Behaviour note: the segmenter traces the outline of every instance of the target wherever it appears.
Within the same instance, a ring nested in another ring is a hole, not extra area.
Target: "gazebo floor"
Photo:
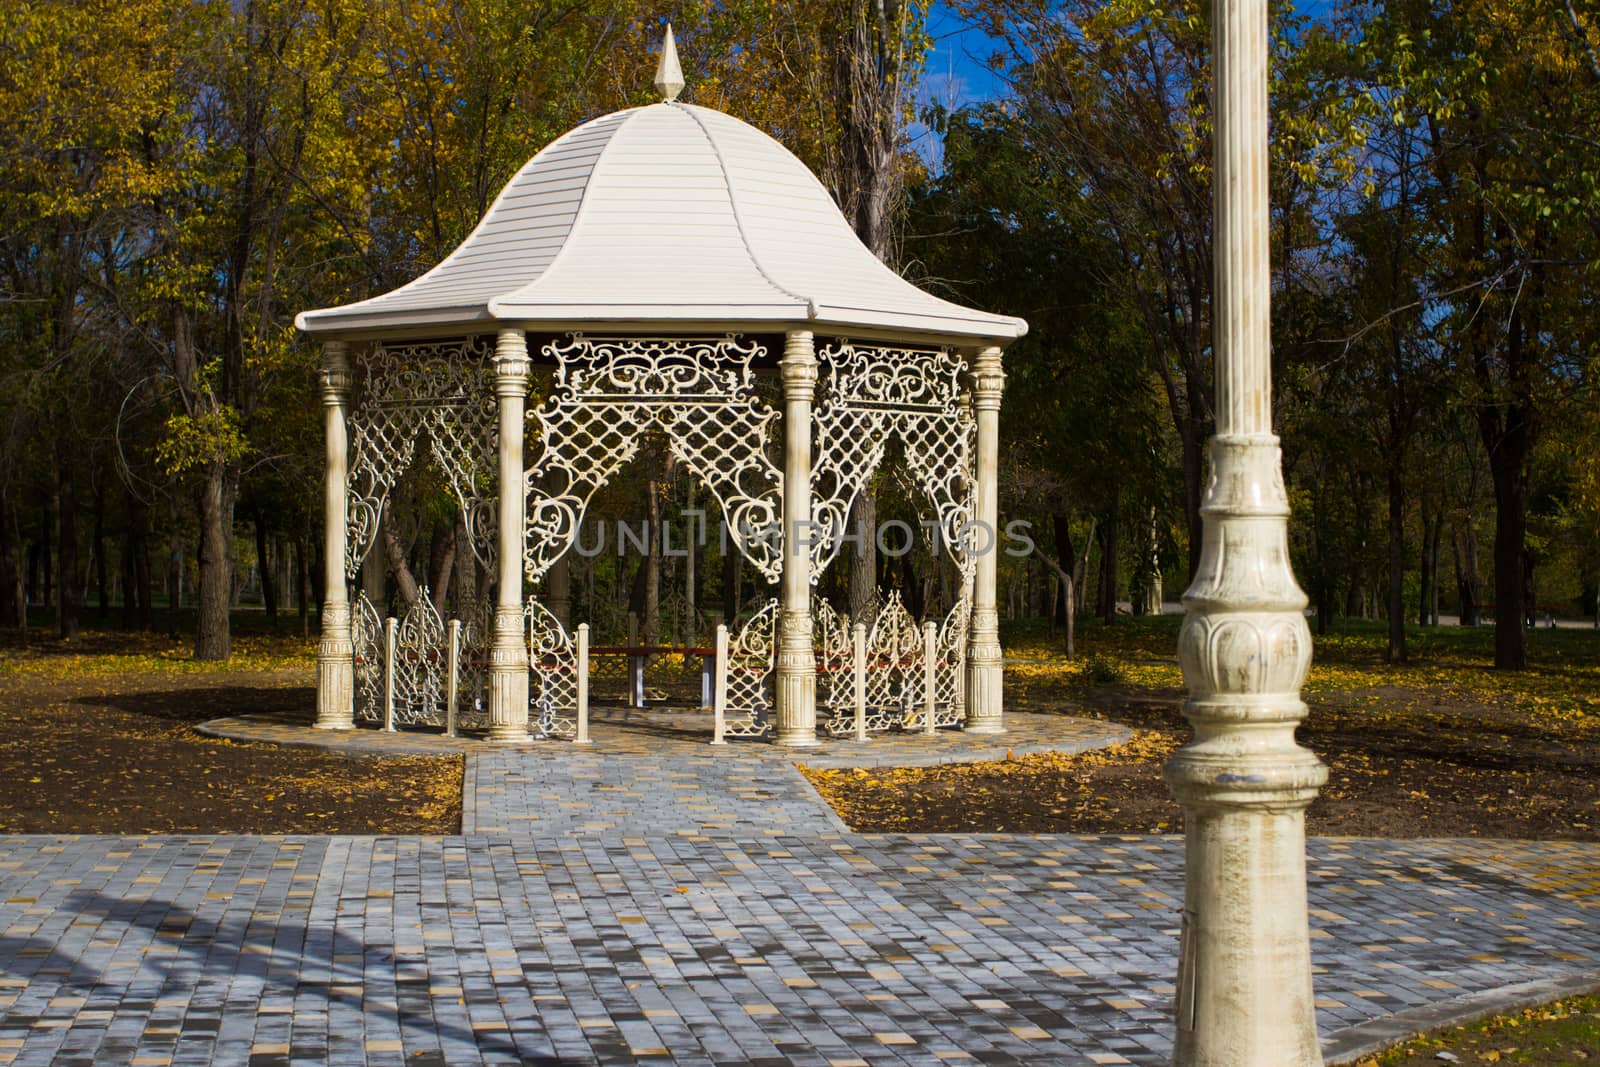
[[[561,760],[585,754],[710,759],[734,757],[786,763],[801,762],[814,767],[916,766],[994,759],[1040,751],[1078,752],[1116,744],[1131,736],[1131,730],[1116,724],[1064,715],[1025,713],[1006,716],[1006,732],[998,735],[969,734],[954,728],[942,728],[930,736],[917,731],[876,734],[866,743],[823,736],[818,747],[801,749],[778,746],[765,739],[730,739],[726,746],[711,746],[713,723],[709,711],[681,708],[640,709],[598,704],[591,712],[591,745],[579,747],[567,740],[531,738],[526,744],[491,743],[471,734],[451,739],[435,728],[406,729],[387,732],[366,724],[348,732],[312,729],[310,714],[250,715],[213,719],[197,727],[204,734],[238,740],[316,747],[356,755],[424,755],[456,751],[489,752],[510,748]]]

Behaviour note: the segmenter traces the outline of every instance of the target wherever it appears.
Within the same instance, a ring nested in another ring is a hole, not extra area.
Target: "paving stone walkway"
[[[845,832],[784,759],[757,745],[717,759],[703,746],[680,756],[535,747],[470,755],[468,834],[452,837],[0,837],[0,1063],[27,1064],[599,1064],[1166,1063],[1183,850],[1180,838],[976,835],[858,835]],[[1329,1038],[1403,1011],[1518,982],[1600,972],[1600,846],[1495,842],[1314,840],[1309,872],[1320,1025]]]

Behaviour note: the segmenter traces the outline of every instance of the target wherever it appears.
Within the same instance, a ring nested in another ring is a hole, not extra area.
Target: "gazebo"
[[[590,500],[636,453],[643,435],[657,435],[718,505],[740,553],[780,590],[770,604],[725,639],[727,731],[799,747],[818,744],[819,664],[824,728],[843,734],[849,703],[872,691],[870,725],[1002,731],[1001,660],[996,613],[997,449],[1003,349],[1027,324],[935,298],[894,273],[862,246],[818,179],[777,141],[733,116],[676,101],[683,84],[669,30],[656,82],[664,100],[586,122],[545,147],[510,180],[471,235],[437,267],[399,289],[349,305],[301,313],[296,325],[322,342],[326,445],[326,601],[319,658],[317,727],[346,730],[383,700],[393,727],[396,683],[408,688],[412,721],[433,721],[439,705],[453,729],[464,698],[457,644],[479,649],[490,740],[526,742],[531,722],[545,735],[572,735],[587,642],[526,594],[573,545]],[[961,594],[945,618],[922,625],[886,610],[865,635],[813,597],[816,580],[838,555],[851,506],[894,440],[961,577]],[[463,512],[473,551],[495,577],[493,605],[450,624],[437,618],[386,623],[350,586],[374,545],[388,497],[424,442]],[[412,673],[376,672],[408,646]],[[758,386],[776,376],[782,411]],[[531,384],[544,399],[527,410]]]

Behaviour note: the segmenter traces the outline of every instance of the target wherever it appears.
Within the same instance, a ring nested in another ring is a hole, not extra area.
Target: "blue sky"
[[[982,30],[971,26],[941,0],[933,0],[929,13],[928,28],[933,40],[933,48],[927,63],[925,76],[919,89],[918,106],[936,100],[951,110],[1007,95],[1005,80],[988,67],[987,59],[1001,47]],[[939,149],[921,123],[914,123],[909,130],[918,151],[937,168]],[[1315,17],[1326,15],[1333,7],[1336,0],[1291,0],[1296,8]]]

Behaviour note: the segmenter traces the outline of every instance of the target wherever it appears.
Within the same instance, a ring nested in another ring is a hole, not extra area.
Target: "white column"
[[[525,338],[521,329],[500,330],[495,359],[495,388],[499,411],[498,528],[497,558],[498,587],[490,654],[490,718],[489,741],[520,742],[528,740],[528,660],[523,624],[523,571],[526,494],[524,478],[524,411],[528,387],[529,367]]]
[[[776,743],[800,748],[818,745],[815,729],[815,663],[811,606],[810,526],[811,418],[817,372],[813,334],[806,331],[789,332],[780,368],[785,402],[785,461],[784,466],[783,561],[777,641],[776,685]]]
[[[974,578],[972,612],[968,639],[965,731],[980,734],[1003,733],[1002,652],[999,641],[996,584],[996,571],[999,549],[998,506],[999,411],[1004,387],[1000,348],[988,347],[979,352],[974,361],[971,383],[977,428],[975,467],[975,521],[978,527],[973,544],[979,549]]]
[[[341,341],[324,342],[321,384],[325,429],[325,522],[324,535],[325,599],[321,614],[321,638],[318,651],[318,698],[315,725],[319,729],[344,730],[353,729],[353,649],[351,612],[346,574],[348,463],[347,407],[353,379],[346,344]]]
[[[1195,737],[1174,755],[1164,773],[1185,814],[1186,881],[1174,1062],[1185,1067],[1311,1067],[1322,1063],[1315,1024],[1306,905],[1304,810],[1326,778],[1326,769],[1293,736],[1307,709],[1298,696],[1312,656],[1303,595],[1292,574],[1287,547],[1287,501],[1277,440],[1271,433],[1267,96],[1268,27],[1266,0],[1221,0],[1215,7],[1215,292],[1214,305],[1218,431],[1210,444],[1211,478],[1203,505],[1203,545],[1196,579],[1183,598],[1188,612],[1179,637],[1180,660],[1190,697],[1184,708]]]

